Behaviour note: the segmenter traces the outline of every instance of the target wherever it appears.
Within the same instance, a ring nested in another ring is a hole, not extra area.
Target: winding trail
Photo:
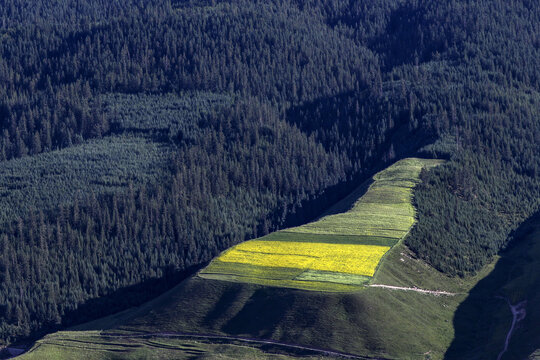
[[[371,287],[385,288],[394,290],[411,291],[426,294],[437,296],[443,295],[448,296],[454,296],[459,294],[450,292],[435,290],[427,290],[414,287],[403,287],[387,285],[377,284],[371,284],[366,286]]]
[[[318,353],[322,355],[339,357],[352,359],[369,360],[386,360],[388,359],[377,357],[370,357],[362,356],[325,349],[311,347],[281,342],[274,340],[268,340],[245,337],[238,336],[199,334],[176,332],[158,332],[154,333],[130,334],[101,333],[100,337],[117,338],[123,338],[127,339],[132,338],[160,337],[167,338],[177,338],[200,339],[228,341],[237,341],[246,343],[250,343],[268,345],[274,345],[286,348],[298,350],[310,351]]]
[[[498,354],[497,360],[501,360],[502,357],[506,351],[507,351],[510,339],[517,323],[525,318],[526,314],[526,310],[525,308],[526,304],[526,300],[520,302],[515,305],[512,305],[509,299],[505,297],[501,296],[497,296],[497,298],[505,300],[510,308],[513,317],[511,326],[507,334],[503,350]]]

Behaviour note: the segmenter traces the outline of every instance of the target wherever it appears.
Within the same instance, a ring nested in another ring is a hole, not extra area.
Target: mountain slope
[[[309,292],[299,290],[272,288],[242,283],[233,283],[197,278],[191,278],[157,299],[138,308],[92,323],[81,326],[68,332],[51,335],[38,342],[32,353],[38,358],[49,352],[51,346],[62,354],[63,348],[57,348],[59,338],[67,340],[79,336],[90,337],[85,340],[91,343],[101,343],[110,333],[136,337],[141,334],[166,333],[196,333],[266,339],[367,356],[387,358],[412,359],[424,358],[441,359],[454,336],[452,319],[458,306],[466,297],[466,293],[482,275],[464,282],[457,279],[449,279],[437,272],[421,261],[405,256],[411,254],[401,245],[394,248],[379,271],[379,276],[387,284],[406,287],[419,287],[458,293],[454,296],[435,296],[409,291],[392,290],[381,288],[368,288],[357,293],[345,294]]]
[[[114,339],[113,343],[134,344],[141,348],[152,349],[153,344],[144,344],[135,337],[156,332],[198,333],[271,339],[367,356],[397,359],[492,359],[501,354],[512,322],[512,315],[505,298],[512,304],[525,303],[525,317],[517,322],[502,359],[531,358],[540,351],[540,339],[537,332],[539,299],[540,215],[535,215],[516,231],[509,247],[477,276],[467,279],[449,278],[418,259],[402,243],[391,250],[375,276],[374,283],[409,288],[446,290],[455,296],[435,296],[409,291],[369,288],[350,294],[323,293],[266,287],[251,284],[216,281],[196,277],[189,279],[164,295],[138,308],[74,328],[69,331],[50,335],[39,341],[23,359],[45,358],[50,354],[65,356],[82,353],[66,347],[74,341],[82,341],[89,359],[106,359],[115,348],[98,345],[111,342],[110,334],[126,336],[123,340]],[[291,349],[283,348],[279,350],[264,348],[262,359],[278,350],[291,354]],[[183,359],[184,353],[176,350],[166,354],[171,358]],[[234,353],[238,359],[258,358],[252,354]],[[222,350],[207,349],[210,359]],[[166,340],[176,344],[184,340]],[[304,355],[296,353],[295,358]]]
[[[540,208],[540,9],[534,1],[330,0],[131,0],[127,1],[83,0],[74,1],[4,0],[0,12],[0,335],[0,345],[30,339],[140,304],[177,284],[182,278],[224,250],[247,239],[261,237],[273,231],[308,223],[372,175],[397,159],[413,156],[446,159],[446,163],[422,175],[414,195],[418,221],[404,242],[417,257],[449,276],[474,277],[509,243],[511,232]]]

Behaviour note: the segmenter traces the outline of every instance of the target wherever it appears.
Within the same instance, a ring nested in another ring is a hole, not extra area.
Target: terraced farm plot
[[[277,232],[258,239],[242,243],[224,252],[199,273],[200,277],[230,281],[236,281],[275,286],[324,291],[353,291],[359,289],[368,282],[375,273],[382,258],[388,250],[406,236],[415,221],[415,210],[412,204],[413,188],[418,183],[421,170],[438,165],[442,161],[411,158],[400,161],[373,176],[373,181],[365,193],[343,212],[329,214],[311,223]]]

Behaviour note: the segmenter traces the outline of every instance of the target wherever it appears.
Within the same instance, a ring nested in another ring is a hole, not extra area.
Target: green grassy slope
[[[467,297],[466,292],[492,269],[488,267],[482,274],[467,280],[447,278],[419,260],[412,258],[405,247],[400,244],[391,250],[376,277],[376,282],[402,286],[414,286],[458,292],[456,296],[434,296],[405,291],[391,290],[371,287],[356,293],[326,293],[269,287],[252,284],[217,281],[193,277],[162,296],[136,309],[131,310],[81,326],[62,336],[69,337],[75,334],[92,335],[96,343],[101,341],[99,336],[87,332],[99,330],[103,333],[134,334],[164,332],[197,333],[254,337],[329,349],[366,356],[399,359],[442,359],[454,336],[453,316],[461,302]],[[57,341],[51,335],[40,341],[41,345],[34,351],[42,351],[47,355],[49,350],[42,345]]]
[[[443,162],[439,160],[409,158],[400,161],[373,176],[373,182],[365,193],[355,202],[351,208],[341,213],[324,216],[317,221],[287,230],[293,232],[312,234],[341,235],[354,235],[400,239],[407,233],[414,220],[415,210],[411,203],[413,188],[419,180],[419,174],[422,168],[430,168]]]
[[[412,190],[419,180],[419,175],[422,169],[428,169],[441,163],[439,160],[409,158],[399,161],[375,175],[365,184],[359,187],[364,193],[355,192],[357,199],[346,199],[331,212],[311,223],[277,232],[233,247],[212,261],[210,265],[200,272],[199,276],[209,279],[246,282],[263,285],[277,286],[320,291],[356,291],[362,288],[371,278],[382,256],[408,233],[415,220],[415,210],[412,204]],[[341,208],[341,212],[335,211]]]

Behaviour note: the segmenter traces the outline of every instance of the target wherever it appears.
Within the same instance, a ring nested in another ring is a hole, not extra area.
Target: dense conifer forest
[[[418,256],[450,276],[469,276],[477,271],[507,244],[508,234],[540,207],[540,9],[534,0],[503,1],[307,0],[66,1],[62,2],[5,0],[0,8],[0,320],[0,341],[9,342],[108,314],[138,304],[174,285],[187,271],[201,265],[226,248],[241,241],[310,220],[380,168],[407,155],[449,159],[446,164],[424,175],[415,195],[419,221],[405,242]]]

